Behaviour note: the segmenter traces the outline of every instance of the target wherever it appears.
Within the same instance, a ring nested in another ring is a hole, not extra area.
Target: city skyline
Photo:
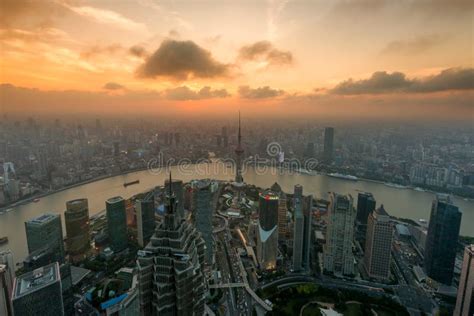
[[[468,1],[393,2],[357,1],[313,2],[275,1],[235,4],[230,3],[162,2],[147,0],[128,0],[117,4],[95,1],[59,1],[37,2],[7,0],[2,2],[0,92],[2,112],[15,114],[26,110],[38,114],[50,114],[60,109],[65,113],[85,114],[89,112],[127,114],[139,112],[166,114],[224,116],[230,109],[276,117],[301,116],[349,118],[356,114],[368,118],[469,120],[473,118],[472,103],[474,85],[471,20],[474,6]]]
[[[0,316],[59,316],[262,315],[470,315],[474,309],[474,105],[473,2],[468,0],[259,0],[255,1],[93,0],[1,0],[0,9]]]

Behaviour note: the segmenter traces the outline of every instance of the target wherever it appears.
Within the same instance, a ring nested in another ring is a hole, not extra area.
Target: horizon
[[[344,1],[324,2],[278,1],[233,3],[229,2],[183,2],[134,0],[111,3],[100,1],[72,1],[60,0],[40,2],[7,0],[1,2],[0,43],[0,106],[1,114],[18,115],[26,112],[34,116],[58,114],[71,115],[162,115],[194,118],[202,116],[220,118],[240,110],[251,116],[266,116],[272,118],[324,118],[348,121],[355,117],[372,120],[473,121],[474,77],[472,35],[473,4],[468,1],[433,1],[411,2]]]

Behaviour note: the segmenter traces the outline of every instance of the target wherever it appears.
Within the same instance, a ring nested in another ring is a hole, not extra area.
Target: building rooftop
[[[16,278],[14,286],[13,294],[12,299],[13,299],[27,295],[58,281],[60,281],[59,267],[58,263],[53,263],[40,268],[35,270],[24,274]]]
[[[107,201],[107,203],[111,204],[116,203],[124,200],[123,199],[121,196],[117,196],[115,197],[109,198]]]
[[[466,245],[466,249],[470,254],[472,256],[474,256],[474,244],[472,244],[467,246]]]
[[[407,227],[408,226],[406,226],[402,224],[397,224],[396,227],[397,233],[400,235],[406,236],[410,236],[411,235]]]
[[[375,211],[378,215],[385,216],[389,216],[389,215],[385,210],[383,205],[383,203],[380,207],[375,210]]]
[[[30,220],[26,221],[26,223],[31,224],[41,224],[49,222],[59,217],[59,215],[55,214],[50,214],[46,213],[48,214],[44,214]]]
[[[277,200],[279,199],[279,195],[272,191],[268,190],[260,194],[260,197],[264,198],[266,200]]]
[[[447,203],[448,204],[452,204],[451,198],[449,194],[441,193],[437,193],[436,195],[436,199],[441,202]]]
[[[72,281],[73,285],[77,285],[79,283],[87,276],[91,273],[91,270],[86,269],[84,268],[73,266],[71,266],[71,273]]]
[[[82,204],[86,201],[88,200],[84,198],[81,198],[79,199],[72,200],[67,202],[68,205],[73,205]]]

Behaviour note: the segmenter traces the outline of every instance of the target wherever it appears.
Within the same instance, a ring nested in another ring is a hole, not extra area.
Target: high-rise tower
[[[194,220],[194,224],[196,228],[200,233],[206,245],[205,257],[207,264],[212,264],[213,259],[213,236],[212,225],[213,211],[211,203],[212,194],[211,189],[211,182],[208,180],[199,180],[193,184],[194,194],[193,193],[194,205],[194,210],[193,214]]]
[[[438,194],[432,204],[428,233],[425,248],[425,269],[428,276],[433,279],[439,282],[450,285],[452,280],[459,234],[462,214],[457,206],[454,205],[449,195],[443,194]]]
[[[176,211],[177,203],[171,189],[165,199],[165,212],[164,219],[155,231],[148,244],[144,249],[139,251],[137,263],[139,274],[139,291],[140,309],[142,315],[204,315],[205,283],[202,267],[204,262],[204,242],[199,233],[191,224],[178,216]]]
[[[334,128],[332,127],[326,127],[324,131],[324,147],[323,158],[324,162],[329,164],[331,163],[333,159],[334,141]]]
[[[326,243],[324,249],[324,270],[339,275],[354,275],[354,257],[352,251],[352,245],[354,229],[354,223],[356,212],[353,206],[353,199],[351,195],[344,196],[334,193],[330,193],[330,203],[328,209],[328,222],[326,238]]]
[[[393,228],[389,216],[382,206],[368,215],[368,224],[366,236],[365,253],[364,262],[365,268],[369,277],[385,281],[388,281],[390,276],[391,249],[392,243]]]
[[[474,243],[465,248],[463,261],[461,274],[459,284],[456,305],[454,312],[454,316],[473,315],[474,313]]]
[[[73,261],[84,259],[86,253],[90,248],[89,223],[89,216],[88,199],[77,199],[66,202],[65,218],[67,239],[67,249]]]
[[[276,264],[278,245],[278,216],[279,196],[273,191],[268,190],[260,194],[259,199],[259,217],[257,245],[257,256],[261,269],[268,270],[276,268]]]
[[[35,315],[52,316],[59,316],[64,314],[61,279],[58,262],[51,264],[26,273],[16,278],[11,299],[12,303],[13,315],[31,316]]]
[[[238,136],[238,142],[237,146],[235,150],[236,158],[236,176],[235,180],[238,184],[239,183],[243,182],[242,172],[242,168],[241,164],[242,162],[242,158],[244,151],[242,147],[241,140],[241,124],[240,111],[239,113]]]
[[[119,252],[127,248],[128,240],[126,221],[125,201],[122,197],[119,196],[108,199],[106,202],[106,213],[108,233],[111,247],[115,252]]]
[[[26,233],[28,250],[29,254],[46,248],[52,253],[55,259],[54,260],[63,263],[65,259],[62,228],[60,215],[54,214],[45,214],[25,222],[25,229]]]

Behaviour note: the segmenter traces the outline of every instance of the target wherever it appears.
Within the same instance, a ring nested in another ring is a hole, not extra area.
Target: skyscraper
[[[303,196],[303,187],[297,183],[294,188],[294,196],[293,201],[295,213],[294,214],[294,228],[293,251],[293,262],[294,270],[309,270],[311,242],[311,222],[312,216],[311,212],[312,208],[312,196]]]
[[[390,274],[391,248],[392,244],[393,228],[389,216],[382,205],[381,207],[375,210],[369,215],[368,219],[365,248],[364,265],[367,273],[369,277],[385,281],[389,280]]]
[[[374,211],[376,206],[376,202],[372,194],[363,192],[364,193],[358,193],[357,206],[357,221],[362,224],[365,225],[367,224],[369,214],[373,211]]]
[[[45,214],[25,222],[25,228],[27,240],[28,250],[30,254],[36,251],[46,248],[50,249],[55,256],[54,260],[63,263],[65,259],[62,228],[60,215],[56,214]]]
[[[344,196],[334,193],[330,193],[330,203],[328,209],[328,220],[326,242],[324,249],[324,267],[325,271],[333,273],[337,275],[354,275],[354,257],[352,251],[352,246],[354,230],[354,222],[356,213],[353,207],[353,199],[351,195]]]
[[[427,239],[425,247],[425,258],[424,262],[427,275],[431,278],[439,282],[450,285],[452,280],[456,254],[459,233],[462,214],[457,207],[453,204],[449,195],[439,193],[433,201],[432,205],[429,225]]]
[[[61,263],[59,266],[61,285],[62,291],[63,303],[65,315],[74,315],[74,295],[72,287],[72,282],[71,265],[68,263]],[[52,248],[45,247],[30,253],[27,257],[23,262],[23,271],[30,272],[40,268],[51,264],[57,262],[57,257]]]
[[[118,196],[108,199],[106,202],[106,213],[108,233],[109,238],[112,249],[116,252],[122,251],[127,248],[128,240],[128,235],[127,231],[126,218],[125,201],[122,197]]]
[[[454,312],[454,316],[465,316],[474,315],[474,243],[465,248],[463,261],[461,273],[458,290],[456,305]]]
[[[4,251],[0,251],[0,264],[2,264],[6,266],[7,276],[7,281],[9,280],[10,285],[12,288],[15,275],[15,268],[14,264],[13,255],[11,251],[10,250],[6,250]]]
[[[194,183],[194,191],[193,195],[194,201],[194,210],[193,214],[195,226],[200,233],[205,242],[206,246],[205,257],[207,263],[211,264],[213,255],[213,244],[212,223],[213,211],[211,205],[211,193],[210,182],[207,180],[201,180]]]
[[[268,190],[260,194],[259,199],[259,214],[257,246],[257,256],[261,269],[267,270],[276,268],[276,262],[278,246],[278,212],[279,198],[277,194],[272,191]]]
[[[89,221],[88,199],[76,199],[76,200],[68,201],[66,204],[65,219],[67,239],[67,249],[72,261],[83,260],[87,252],[90,248]]]
[[[177,205],[177,212],[179,216],[184,219],[185,218],[184,203],[184,193],[183,180],[173,179],[171,181],[172,191],[174,193]],[[170,180],[165,180],[165,191],[168,192],[169,190],[169,182]]]
[[[244,149],[242,148],[241,139],[241,125],[240,112],[239,112],[238,133],[238,142],[237,146],[235,150],[236,158],[236,173],[235,182],[239,183],[243,182],[242,171],[242,160],[244,152]]]
[[[279,184],[275,182],[271,187],[271,190],[279,195],[278,216],[278,236],[279,242],[286,242],[287,234],[288,230],[287,215],[287,196],[282,190]]]
[[[324,131],[324,147],[323,158],[324,162],[328,163],[332,162],[333,158],[333,153],[334,147],[333,149],[334,143],[334,128],[332,127],[326,127]]]
[[[12,291],[12,280],[9,273],[7,265],[3,264],[0,264],[0,315],[10,316],[12,315],[10,303],[10,299]]]
[[[180,316],[197,315],[202,315],[204,311],[204,291],[205,283],[202,268],[204,261],[204,242],[199,233],[190,223],[176,216],[177,203],[173,194],[169,191],[165,201],[165,214],[163,220],[151,238],[149,243],[144,249],[139,251],[137,263],[139,276],[139,288],[140,310],[142,315],[176,315]]]
[[[313,198],[311,194],[307,196],[303,196],[302,200],[302,204],[304,220],[303,243],[303,250],[302,265],[305,270],[310,270],[310,255],[311,247],[312,225],[312,204]]]
[[[302,207],[302,199],[298,197],[294,197],[294,220],[293,253],[293,267],[294,271],[298,271],[302,269],[303,251],[304,226],[304,217]]]
[[[16,278],[13,290],[12,299],[12,307],[14,316],[34,316],[38,315],[45,316],[59,316],[64,315],[61,281],[58,263],[53,263],[22,275]]]
[[[135,203],[137,222],[137,240],[140,247],[144,247],[148,243],[150,238],[153,234],[155,229],[155,207],[154,192],[152,191],[146,194],[143,198],[136,201]]]

